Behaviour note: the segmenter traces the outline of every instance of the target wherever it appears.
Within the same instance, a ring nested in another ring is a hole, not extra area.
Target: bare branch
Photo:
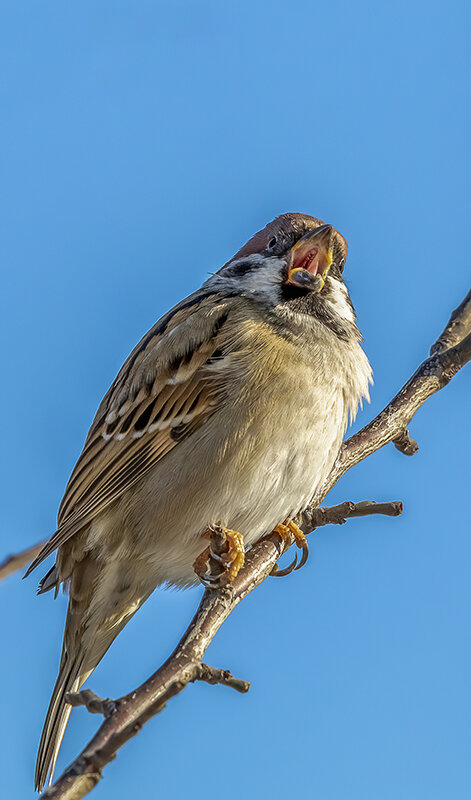
[[[377,514],[391,516],[397,516],[402,513],[403,507],[401,501],[395,501],[383,503],[379,503],[372,501],[365,501],[358,503],[354,503],[349,500],[336,506],[315,508],[311,506],[300,515],[300,526],[305,533],[309,533],[318,527],[330,524],[344,524],[348,519],[363,516],[373,515]]]
[[[91,713],[95,713],[103,715],[106,718],[110,717],[117,707],[117,703],[109,698],[104,699],[99,697],[91,689],[87,689],[77,692],[70,692],[66,693],[65,698],[67,703],[74,707],[84,706]]]
[[[203,681],[212,684],[219,684],[227,686],[241,693],[245,693],[249,691],[250,686],[250,682],[235,678],[228,670],[216,669],[202,663],[197,675],[197,680]]]
[[[84,706],[89,713],[100,714],[108,719],[118,709],[119,701],[115,701],[109,698],[101,698],[89,689],[85,689],[78,692],[70,692],[66,693],[65,698],[67,703],[74,707]],[[213,685],[218,684],[224,685],[234,689],[241,693],[247,693],[250,687],[250,682],[241,680],[234,677],[228,670],[216,669],[205,664],[201,664],[195,671],[192,681],[199,680]]]
[[[0,563],[0,581],[4,579],[13,573],[25,567],[37,556],[47,540],[44,540],[19,553],[10,555]]]
[[[415,440],[411,438],[409,432],[407,428],[404,428],[397,437],[392,440],[396,448],[405,455],[410,456],[415,454],[419,450],[419,446]]]
[[[450,348],[456,345],[464,339],[471,330],[471,289],[460,305],[453,311],[449,320],[444,330],[440,336],[430,349],[430,355],[441,353]]]
[[[365,501],[355,504],[349,500],[337,506],[315,508],[309,507],[300,517],[301,521],[300,526],[306,534],[312,532],[315,528],[331,524],[341,524],[350,518],[375,514],[391,516],[396,516],[402,512],[402,504],[398,501],[387,503],[377,503],[373,501]],[[44,545],[43,541],[16,555],[8,557],[0,566],[0,581],[8,575],[25,567],[40,551]],[[218,541],[216,531],[213,535],[215,551],[219,547],[224,551],[225,543],[224,536]],[[88,705],[83,702],[72,702],[71,705]],[[88,690],[84,690],[73,696],[78,697]],[[5,573],[1,572],[5,567]]]
[[[206,590],[193,620],[173,654],[149,679],[136,690],[114,702],[81,692],[71,701],[83,703],[92,710],[109,713],[97,732],[78,757],[56,782],[42,796],[42,800],[79,800],[94,788],[102,776],[102,770],[116,755],[118,749],[137,733],[148,720],[164,709],[167,702],[195,680],[223,683],[244,692],[249,686],[222,670],[214,670],[202,664],[204,653],[220,627],[235,607],[270,574],[286,546],[278,534],[274,533],[254,545],[247,554],[245,564],[232,585],[216,590]],[[299,521],[305,532],[326,524],[342,524],[347,518],[375,514],[394,516],[401,513],[402,505],[398,502],[378,504],[371,501],[356,504],[347,502],[330,508],[317,508],[326,494],[346,471],[389,442],[394,442],[402,452],[413,452],[415,444],[406,430],[414,415],[427,399],[448,383],[457,371],[471,359],[471,292],[452,315],[447,326],[431,350],[431,354],[395,397],[375,419],[345,442],[329,477]]]
[[[463,310],[466,322],[452,315],[450,322],[456,335],[458,331],[468,335],[448,350],[436,353],[425,360],[414,374],[393,399],[373,420],[343,444],[336,462],[329,476],[314,498],[312,505],[319,505],[333,486],[345,472],[385,445],[393,441],[404,452],[408,446],[414,449],[415,443],[410,439],[407,428],[414,415],[429,397],[448,384],[452,378],[471,358],[471,313],[469,313],[469,303],[464,303],[460,306]],[[448,326],[440,337],[439,342],[448,330]]]

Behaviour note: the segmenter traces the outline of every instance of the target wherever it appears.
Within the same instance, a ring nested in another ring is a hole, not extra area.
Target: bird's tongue
[[[298,269],[303,269],[307,271],[312,275],[318,274],[321,270],[321,260],[319,254],[319,249],[317,246],[313,246],[306,252],[300,252],[298,258],[295,258],[292,267]]]

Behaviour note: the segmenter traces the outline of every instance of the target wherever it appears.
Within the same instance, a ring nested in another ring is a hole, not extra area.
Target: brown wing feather
[[[48,555],[80,530],[136,482],[186,436],[200,427],[216,408],[223,386],[222,376],[217,369],[207,367],[207,363],[214,355],[218,356],[225,338],[223,328],[231,307],[231,301],[202,290],[181,303],[165,316],[141,341],[128,358],[100,406],[86,440],[85,445],[69,480],[58,514],[58,528],[28,570],[27,575]]]

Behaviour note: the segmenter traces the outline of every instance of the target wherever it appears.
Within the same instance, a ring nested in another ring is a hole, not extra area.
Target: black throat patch
[[[351,338],[353,333],[358,331],[355,324],[343,319],[331,311],[326,305],[324,301],[324,291],[319,293],[317,292],[308,291],[284,284],[281,288],[282,302],[283,306],[294,313],[302,314],[314,317],[334,333],[340,339],[345,341]],[[346,301],[350,304],[353,314],[354,312],[353,306],[348,295]]]

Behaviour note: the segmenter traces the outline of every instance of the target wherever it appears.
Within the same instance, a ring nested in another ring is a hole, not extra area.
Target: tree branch
[[[391,401],[370,423],[344,442],[332,471],[313,499],[311,506],[317,507],[334,485],[344,473],[389,442],[393,442],[400,451],[410,455],[417,451],[418,445],[410,438],[407,428],[413,417],[426,400],[449,383],[453,376],[471,360],[471,291],[460,306],[453,313],[446,327],[431,349],[432,355],[423,362],[414,374]],[[443,344],[446,340],[452,343],[449,349],[443,350]]]
[[[220,627],[235,607],[271,573],[285,546],[278,534],[272,534],[254,545],[247,554],[244,567],[230,586],[216,590],[206,589],[195,616],[176,649],[166,662],[139,688],[116,701],[102,700],[86,690],[70,697],[73,704],[85,704],[89,710],[105,714],[105,719],[97,732],[81,753],[56,782],[42,796],[42,800],[79,800],[94,788],[101,778],[102,769],[115,757],[118,749],[137,733],[151,717],[163,710],[168,701],[195,680],[224,683],[240,691],[247,691],[248,684],[232,677],[225,670],[215,670],[202,664],[204,653]],[[445,329],[431,349],[431,354],[381,413],[371,422],[344,443],[331,473],[298,521],[305,533],[325,524],[343,524],[348,518],[373,514],[398,515],[402,510],[401,502],[375,503],[371,501],[356,504],[348,502],[329,508],[318,507],[328,492],[345,472],[386,444],[392,441],[403,453],[412,454],[418,447],[410,437],[407,428],[414,415],[424,402],[447,383],[471,358],[471,292],[453,313]]]
[[[311,506],[300,515],[301,523],[301,528],[307,533],[313,531],[318,527],[330,524],[343,524],[350,518],[377,514],[389,516],[397,516],[401,514],[403,509],[402,503],[398,501],[383,503],[377,503],[373,501],[364,501],[356,504],[350,501],[347,501],[336,506],[315,508]]]
[[[460,305],[453,311],[449,320],[444,330],[437,340],[432,346],[430,350],[430,355],[435,355],[441,353],[462,341],[471,330],[471,289]]]
[[[19,553],[8,556],[0,564],[0,581],[4,579],[13,573],[27,566],[39,553],[47,540],[44,540]]]
[[[376,503],[372,501],[365,501],[355,504],[349,500],[339,505],[331,507],[311,508],[300,517],[304,520],[301,527],[307,534],[318,527],[330,524],[341,524],[350,518],[375,514],[391,516],[396,516],[402,512],[402,504],[398,501],[387,503]],[[0,564],[0,581],[17,571],[24,569],[40,552],[47,540],[44,540],[25,550],[7,557]],[[306,516],[309,512],[310,516]]]
[[[205,652],[220,627],[235,607],[268,576],[286,547],[278,534],[273,534],[259,542],[247,553],[245,565],[231,586],[216,590],[207,589],[192,621],[176,649],[164,664],[139,688],[118,700],[102,699],[89,690],[69,694],[66,700],[74,706],[84,705],[90,713],[101,713],[105,719],[98,731],[81,753],[55,783],[41,795],[40,800],[78,800],[91,791],[102,777],[102,769],[114,759],[119,748],[135,735],[149,719],[164,710],[168,700],[180,693],[189,683],[201,680],[210,683],[221,683],[243,693],[249,691],[250,683],[233,677],[227,670],[215,669],[202,663]],[[342,524],[349,518],[379,514],[396,516],[402,512],[401,502],[379,503],[365,501],[357,504],[348,501],[336,506],[317,509],[303,515],[301,527],[307,533],[318,527],[330,524]]]

